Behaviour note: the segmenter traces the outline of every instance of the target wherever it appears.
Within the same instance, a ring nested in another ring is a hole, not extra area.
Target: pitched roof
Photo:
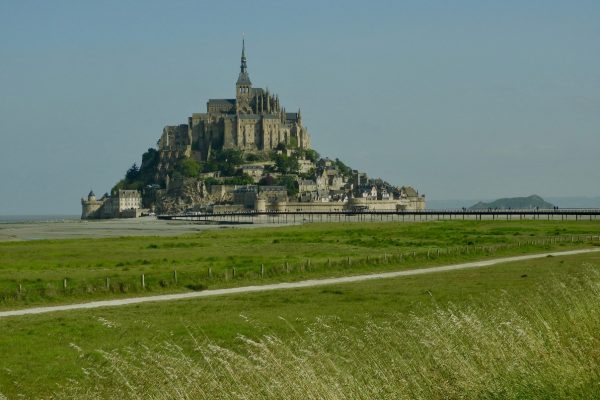
[[[210,104],[228,104],[235,105],[236,101],[236,99],[209,99],[208,102]]]
[[[286,113],[286,120],[297,121],[298,119],[298,114],[296,113]]]
[[[240,72],[236,85],[251,85],[251,82],[248,73]]]

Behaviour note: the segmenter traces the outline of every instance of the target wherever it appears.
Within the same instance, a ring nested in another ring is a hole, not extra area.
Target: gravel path
[[[550,256],[556,257],[599,252],[600,248],[585,249],[508,257],[458,264],[400,271],[332,278],[319,279],[291,282],[208,290],[196,292],[139,297],[123,299],[100,301],[67,305],[40,307],[0,312],[0,318],[64,311],[112,307],[151,302],[168,301],[197,298],[234,294],[238,294],[276,290],[304,288],[326,285],[349,283],[378,279],[391,278],[440,272],[490,266],[505,263],[543,258]]]

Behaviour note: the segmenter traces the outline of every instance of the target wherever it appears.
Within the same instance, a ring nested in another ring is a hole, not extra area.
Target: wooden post
[[[177,285],[178,283],[177,271],[175,269],[173,272],[173,276],[175,284]]]
[[[64,278],[63,283],[63,289],[66,290],[67,288],[67,278]]]
[[[110,290],[110,278],[108,277],[106,277],[105,281],[106,289],[109,290]]]
[[[236,270],[235,267],[232,267],[232,278],[235,278],[236,274]]]
[[[23,284],[19,283],[19,287],[18,292],[19,290],[19,295],[22,294],[22,285]]]
[[[208,269],[208,277],[211,278],[212,278],[212,269],[210,266]]]
[[[286,272],[289,273],[290,271],[289,263],[286,261],[285,265],[286,267]]]
[[[347,263],[349,267],[351,264],[351,262],[350,257],[347,257]]]
[[[429,260],[430,256],[430,251],[428,248],[427,253],[427,257]]]
[[[310,268],[311,266],[311,262],[310,257],[307,261],[307,268]]]
[[[141,284],[143,289],[145,289],[145,276],[143,273],[141,276]]]
[[[328,267],[331,267],[331,258],[328,258]]]
[[[265,277],[264,276],[264,264],[261,264],[260,273],[261,278]]]
[[[387,255],[388,254],[384,253],[384,262],[388,263],[387,262]]]
[[[441,256],[440,255],[440,250],[438,247],[437,252],[437,257]]]

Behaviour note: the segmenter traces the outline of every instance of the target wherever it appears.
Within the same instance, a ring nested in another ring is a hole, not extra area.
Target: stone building
[[[213,150],[228,149],[236,149],[254,152],[265,152],[275,149],[281,142],[287,146],[305,149],[310,148],[310,137],[302,122],[301,112],[288,113],[281,104],[278,96],[264,89],[253,87],[248,71],[244,42],[241,57],[240,71],[236,84],[236,97],[232,99],[210,99],[207,103],[207,110],[203,113],[195,113],[188,119],[188,125],[169,126],[165,127],[159,143],[160,160],[157,179],[164,178],[171,164],[182,156],[192,156],[198,161],[206,161]]]
[[[142,200],[141,193],[137,190],[119,190],[110,197],[107,193],[97,200],[93,190],[89,193],[87,199],[81,198],[82,210],[81,219],[96,219],[119,218],[133,218],[138,217],[142,210]]]

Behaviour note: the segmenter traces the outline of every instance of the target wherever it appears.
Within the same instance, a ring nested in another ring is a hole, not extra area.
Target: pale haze
[[[98,195],[108,191],[134,162],[140,163],[142,152],[155,145],[165,125],[184,124],[193,112],[204,112],[208,98],[234,98],[242,38],[245,34],[249,73],[254,85],[275,91],[288,111],[301,110],[315,150],[394,184],[414,186],[431,201],[442,199],[481,199],[538,194],[544,196],[600,196],[600,1],[455,1],[333,2],[313,1],[273,2],[127,1],[1,1],[0,10],[0,214],[79,214],[79,199],[93,189]]]

